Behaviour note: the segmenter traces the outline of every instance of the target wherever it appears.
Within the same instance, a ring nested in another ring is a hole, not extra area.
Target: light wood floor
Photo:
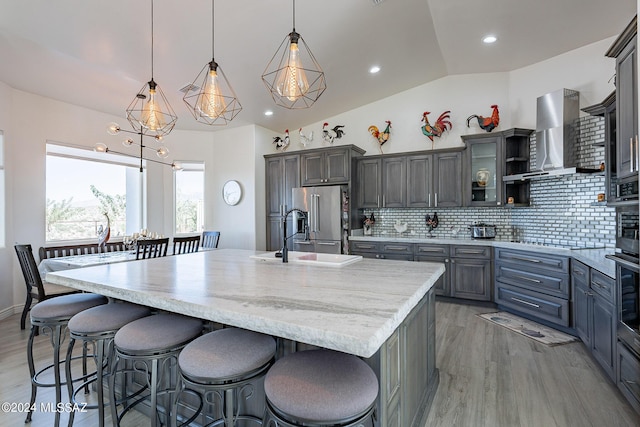
[[[639,426],[640,419],[587,353],[580,342],[550,348],[479,318],[475,314],[493,311],[486,308],[457,304],[437,302],[437,365],[440,371],[440,384],[425,426],[480,426],[495,427],[530,426],[534,427],[601,426]],[[28,332],[19,330],[19,316],[15,315],[0,322],[0,402],[28,402],[30,395],[29,375],[26,360],[26,347]],[[24,425],[24,414],[0,412],[0,427]],[[49,427],[53,425],[53,414],[38,412],[33,415],[32,427]],[[95,410],[84,414],[78,414],[74,425],[82,427],[97,426]],[[142,415],[132,414],[125,418],[124,426],[139,426],[148,423]],[[52,389],[40,389],[36,404],[55,401]],[[50,355],[50,346],[45,337],[39,337],[35,354]],[[63,413],[61,425],[66,425],[67,415]]]

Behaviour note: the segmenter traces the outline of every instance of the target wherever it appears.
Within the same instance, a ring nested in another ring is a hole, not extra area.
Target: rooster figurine
[[[486,117],[476,115],[472,115],[467,118],[467,126],[470,127],[469,123],[472,118],[476,118],[481,129],[486,130],[484,131],[490,132],[494,129],[499,125],[499,116],[498,105],[495,104],[490,106],[493,109],[491,117],[486,118]]]
[[[376,125],[372,125],[367,129],[372,136],[377,139],[379,146],[380,152],[382,155],[382,146],[390,138],[391,121],[385,121],[386,127],[381,133]]]
[[[346,133],[342,129],[345,125],[337,125],[332,129],[327,129],[328,123],[324,122],[322,130],[322,139],[332,145],[335,139],[340,139]]]
[[[280,150],[281,151],[285,151],[289,145],[290,141],[288,128],[285,131],[285,135],[282,139],[279,135],[273,138],[273,143],[276,144],[276,149]]]
[[[105,252],[106,244],[109,240],[110,236],[110,220],[106,212],[104,215],[107,220],[107,224],[105,229],[101,223],[97,231],[98,235],[98,252]]]
[[[303,133],[302,128],[299,128],[300,143],[303,147],[307,147],[307,146],[313,139],[313,131],[309,133],[309,136],[307,136]]]
[[[433,126],[430,124],[427,116],[431,113],[427,111],[423,113],[423,117],[422,119],[425,123],[421,128],[423,134],[427,136],[432,142],[432,148],[433,150],[434,137],[441,137],[444,131],[452,129],[452,124],[450,120],[450,112],[451,111],[447,110],[440,115]]]

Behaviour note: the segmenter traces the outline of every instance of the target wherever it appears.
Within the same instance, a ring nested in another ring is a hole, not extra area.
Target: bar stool
[[[100,427],[104,426],[104,397],[103,378],[105,373],[109,371],[108,367],[113,359],[113,340],[116,333],[123,326],[133,321],[151,315],[151,310],[147,307],[141,306],[129,303],[112,302],[85,310],[75,315],[69,320],[68,327],[70,338],[66,359],[66,381],[69,394],[69,401],[73,404],[77,404],[76,394],[82,389],[87,390],[87,385],[96,383],[97,399],[96,405],[86,405],[84,409],[98,409],[98,423]],[[96,365],[96,372],[82,377],[83,383],[74,389],[71,370],[71,357],[76,340],[81,340],[84,349],[89,344],[91,344]],[[68,425],[73,426],[75,412],[71,411]]]
[[[161,415],[158,406],[158,397],[169,395],[164,401],[165,424],[169,422],[171,401],[170,395],[174,392],[177,381],[177,355],[184,346],[202,333],[203,325],[201,320],[175,314],[163,313],[142,318],[129,323],[118,330],[114,338],[115,355],[109,377],[110,407],[114,425],[118,425],[126,413],[137,404],[148,398],[150,399],[150,414],[151,426],[157,426]],[[129,373],[142,373],[145,377],[146,385],[140,390],[129,396],[122,396],[123,406],[122,412],[118,415],[115,393],[115,371],[125,375]],[[121,370],[118,365],[122,362],[126,364]],[[148,393],[141,392],[148,389]],[[134,401],[128,402],[135,397]]]
[[[31,397],[29,409],[25,423],[30,422],[32,417],[31,410],[34,406],[38,387],[55,387],[56,401],[56,406],[61,403],[62,385],[67,384],[61,381],[60,368],[60,348],[66,334],[66,330],[69,320],[79,312],[106,303],[108,299],[100,295],[89,293],[78,293],[51,298],[38,303],[31,309],[30,316],[32,325],[27,347],[27,359],[31,380]],[[49,335],[53,348],[53,363],[36,372],[33,356],[33,347],[34,337],[40,332],[44,335]],[[38,377],[50,369],[53,369],[54,377],[54,383],[44,383]],[[60,418],[60,411],[55,412],[55,426],[59,426]],[[83,353],[83,368],[87,369],[84,357],[87,353]]]
[[[253,393],[251,383],[263,376],[274,361],[276,346],[275,340],[270,336],[238,328],[227,328],[213,331],[194,340],[183,349],[178,357],[179,379],[172,407],[172,425],[177,426],[177,412],[180,395],[184,392],[196,394],[200,400],[200,405],[195,414],[181,425],[190,425],[201,413],[204,405],[214,404],[217,396],[222,412],[222,417],[210,423],[206,423],[206,413],[202,425],[212,425],[223,424],[227,427],[235,426],[239,419],[254,422],[258,425],[263,425],[260,418],[245,414],[241,412],[242,395],[246,392],[245,398]]]
[[[345,427],[350,426],[373,425],[375,404],[378,393],[378,380],[374,372],[366,363],[356,356],[329,350],[309,350],[290,354],[278,360],[267,373],[264,386],[267,402],[263,424],[266,427],[337,426]]]

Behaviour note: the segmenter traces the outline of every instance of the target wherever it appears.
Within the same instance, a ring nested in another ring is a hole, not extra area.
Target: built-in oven
[[[612,204],[624,204],[629,202],[636,201],[636,205],[637,204],[639,192],[639,187],[638,176],[633,175],[629,177],[618,180],[616,184],[616,194]]]
[[[638,256],[617,252],[613,255],[606,256],[616,262],[616,275],[618,311],[618,338],[630,349],[640,356],[640,293],[639,289],[640,277],[640,266],[638,263]]]
[[[631,254],[637,256],[639,252],[640,217],[638,203],[626,206],[618,206],[616,209],[616,247],[624,253]]]

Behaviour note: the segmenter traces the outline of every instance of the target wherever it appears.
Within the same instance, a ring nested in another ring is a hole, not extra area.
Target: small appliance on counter
[[[496,226],[487,224],[480,222],[476,222],[476,223],[468,227],[471,233],[471,237],[474,239],[492,239],[496,237]]]

